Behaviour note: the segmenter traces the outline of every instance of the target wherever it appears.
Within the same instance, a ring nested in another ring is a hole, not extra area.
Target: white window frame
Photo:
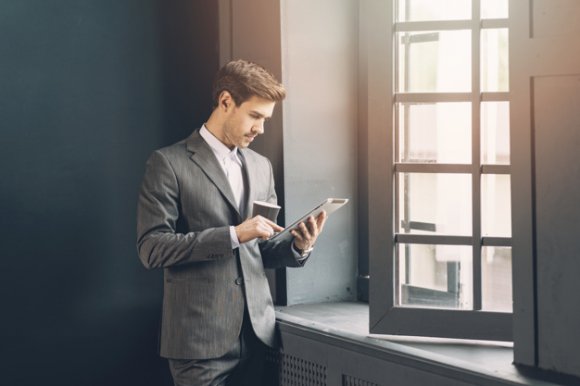
[[[412,335],[489,340],[512,340],[512,313],[482,311],[481,275],[481,247],[486,246],[511,246],[511,238],[501,237],[481,237],[481,176],[487,174],[510,174],[510,167],[506,165],[482,165],[480,154],[480,113],[481,101],[509,101],[509,94],[505,92],[480,92],[480,30],[487,28],[508,28],[508,21],[504,19],[491,19],[480,21],[480,0],[472,0],[472,20],[395,23],[394,1],[370,0],[361,2],[361,66],[364,76],[362,80],[361,117],[367,157],[364,161],[366,172],[367,207],[363,209],[368,215],[368,227],[370,332],[378,334]],[[440,309],[396,306],[395,297],[395,243],[466,245],[473,247],[473,310]],[[408,31],[458,30],[472,29],[472,91],[467,93],[395,93],[394,68],[396,62],[394,45],[397,32]],[[394,106],[398,102],[448,102],[453,101],[472,102],[472,164],[404,164],[395,162],[394,149],[396,134]],[[464,173],[472,175],[472,210],[473,232],[471,236],[456,236],[401,234],[395,234],[396,205],[395,201],[396,175],[402,172],[440,173]]]

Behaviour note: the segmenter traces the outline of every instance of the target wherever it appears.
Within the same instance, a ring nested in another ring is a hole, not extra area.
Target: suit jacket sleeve
[[[292,247],[293,238],[291,235],[285,236],[283,240],[279,240],[275,242],[267,241],[260,243],[260,249],[264,266],[266,268],[297,267],[302,267],[307,261],[309,257],[302,259],[293,252]]]
[[[157,150],[151,156],[147,162],[146,169],[139,195],[137,213],[137,248],[140,259],[146,268],[168,267],[175,265],[235,256],[233,254],[228,226],[204,229],[198,232],[176,233],[176,225],[180,214],[179,201],[179,184],[173,168],[165,156]]]

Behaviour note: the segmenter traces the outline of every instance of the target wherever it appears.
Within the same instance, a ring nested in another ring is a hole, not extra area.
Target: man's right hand
[[[242,223],[235,227],[236,234],[240,243],[241,244],[257,238],[260,238],[265,240],[269,238],[276,232],[279,232],[285,229],[272,221],[264,217],[259,215],[248,219]]]

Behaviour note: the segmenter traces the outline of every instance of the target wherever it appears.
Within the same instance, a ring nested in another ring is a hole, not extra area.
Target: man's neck
[[[223,133],[223,122],[216,115],[215,110],[210,116],[206,123],[204,124],[208,131],[217,139],[226,146],[232,150],[235,147],[227,145]]]

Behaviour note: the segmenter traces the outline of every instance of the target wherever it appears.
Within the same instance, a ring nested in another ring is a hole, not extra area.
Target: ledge
[[[276,308],[277,321],[282,332],[301,336],[381,359],[433,373],[480,384],[517,385],[532,385],[543,386],[564,384],[533,378],[522,373],[513,364],[513,347],[511,343],[418,337],[408,337],[388,335],[368,335],[369,314],[368,305],[363,303],[337,302],[300,305]]]

